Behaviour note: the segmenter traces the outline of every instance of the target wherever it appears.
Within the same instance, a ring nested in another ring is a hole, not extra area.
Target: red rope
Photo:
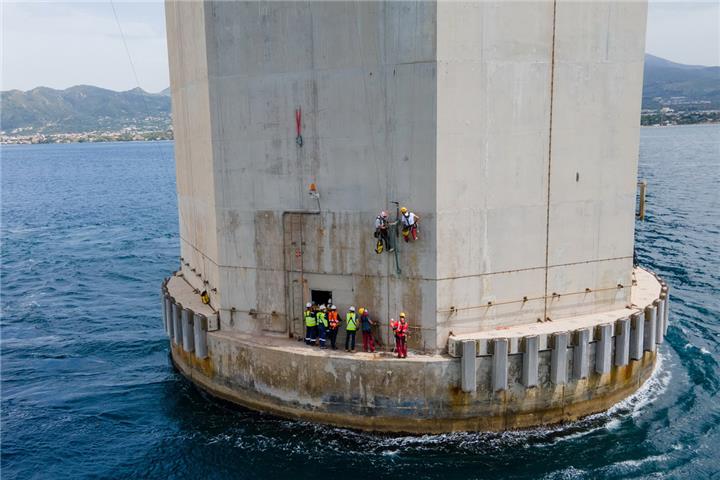
[[[295,110],[296,122],[296,129],[298,138],[301,134],[301,109],[299,108]]]

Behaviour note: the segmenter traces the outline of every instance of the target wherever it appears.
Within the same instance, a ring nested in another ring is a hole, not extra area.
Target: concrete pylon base
[[[665,329],[669,290],[663,281],[646,271],[638,269],[636,303],[619,313],[606,312],[553,322],[449,338],[448,354],[412,354],[407,359],[398,359],[389,352],[370,353],[320,349],[283,336],[244,333],[222,327],[214,312],[204,304],[179,274],[162,284],[166,316],[182,318],[184,310],[193,310],[199,321],[193,332],[193,349],[188,349],[188,339],[178,339],[169,331],[172,361],[180,373],[209,394],[248,408],[288,418],[307,420],[342,427],[382,432],[437,433],[460,431],[503,431],[571,421],[605,410],[633,393],[651,376],[656,362],[657,344],[642,340],[657,339],[658,335],[644,336],[645,323],[655,321],[654,329]],[[632,319],[648,305],[662,305],[662,314]],[[173,325],[172,319],[165,318],[165,325]],[[337,342],[343,345],[343,332]]]
[[[556,385],[550,381],[550,352],[541,352],[540,384],[528,389],[521,384],[522,356],[509,356],[509,389],[498,391],[481,388],[474,392],[463,392],[460,387],[460,359],[441,356],[421,356],[400,360],[377,354],[335,354],[294,345],[290,340],[269,339],[273,344],[264,345],[244,335],[216,333],[208,334],[210,357],[201,360],[178,345],[172,345],[172,360],[178,371],[197,386],[211,395],[251,409],[293,419],[300,419],[342,427],[382,432],[439,433],[457,431],[498,431],[561,423],[606,410],[638,389],[652,375],[657,353],[645,352],[641,360],[633,360],[623,367],[613,366],[609,373]],[[479,361],[480,376],[489,378],[492,367],[490,362]]]

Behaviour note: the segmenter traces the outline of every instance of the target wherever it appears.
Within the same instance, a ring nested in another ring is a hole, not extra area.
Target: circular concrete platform
[[[291,339],[268,336],[254,336],[218,329],[210,310],[191,299],[179,276],[164,284],[165,324],[171,339],[172,361],[180,373],[209,394],[237,404],[288,418],[308,420],[342,427],[388,432],[431,433],[525,428],[568,421],[605,410],[637,390],[651,375],[655,364],[657,344],[662,343],[667,321],[667,286],[653,276],[642,274],[643,305],[627,309],[622,317],[613,319],[598,313],[596,323],[587,323],[589,318],[564,320],[523,330],[482,333],[448,341],[461,346],[450,349],[450,354],[410,356],[399,360],[387,354],[351,353],[313,348]]]

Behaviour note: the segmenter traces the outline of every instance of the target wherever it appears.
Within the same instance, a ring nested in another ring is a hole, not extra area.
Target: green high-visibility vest
[[[356,331],[357,329],[356,314],[353,312],[348,312],[346,315],[346,330],[349,331]]]
[[[313,327],[317,325],[315,315],[311,310],[306,310],[304,315],[305,319],[305,323],[307,327]]]
[[[317,322],[322,325],[326,328],[328,327],[328,322],[327,317],[325,313],[321,311],[317,313]]]

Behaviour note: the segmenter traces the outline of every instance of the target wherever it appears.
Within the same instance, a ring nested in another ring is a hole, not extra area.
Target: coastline
[[[15,145],[34,145],[57,144],[101,143],[151,142],[172,141],[174,140],[172,132],[142,132],[140,133],[151,135],[149,138],[133,138],[111,137],[112,133],[104,133],[82,132],[83,133],[65,134],[57,134],[58,138],[45,137],[42,141],[32,141],[31,136],[9,140],[7,136],[0,137],[0,146]],[[640,125],[640,128],[657,128],[720,125],[720,120],[704,122],[675,124],[668,124]],[[97,135],[98,136],[96,137],[77,139],[66,137],[64,135]]]

